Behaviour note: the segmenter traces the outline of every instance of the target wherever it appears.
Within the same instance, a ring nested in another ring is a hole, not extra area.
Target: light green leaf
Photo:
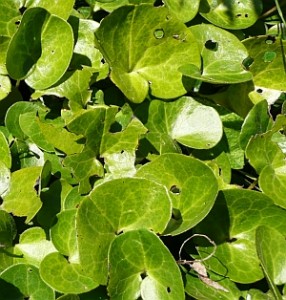
[[[78,252],[77,247],[76,236],[75,219],[76,209],[68,209],[70,210],[61,211],[57,216],[57,220],[51,229],[50,233],[52,242],[60,253],[66,256],[69,256],[69,261],[71,262],[78,263]]]
[[[0,102],[3,99],[8,96],[8,95],[11,91],[12,87],[11,82],[8,76],[4,75],[1,75],[1,71],[0,73]]]
[[[109,252],[110,278],[108,285],[108,290],[112,300],[122,299],[123,300],[135,299],[139,297],[146,300],[149,299],[155,300],[168,299],[173,300],[184,299],[184,292],[183,283],[179,269],[174,259],[169,251],[155,234],[147,230],[141,229],[124,233],[116,238],[112,243]]]
[[[272,285],[281,285],[286,283],[286,261],[285,252],[286,244],[284,235],[277,231],[272,228],[265,226],[259,226],[256,231],[256,247],[258,256],[260,260],[263,271],[266,273],[266,278],[271,281],[272,281]]]
[[[76,221],[77,227],[78,241],[80,260],[85,270],[85,272],[101,284],[106,284],[108,272],[107,257],[107,252],[110,244],[115,237],[122,232],[139,228],[144,228],[151,229],[155,232],[162,233],[165,229],[171,217],[171,202],[170,197],[165,187],[152,181],[146,179],[136,178],[122,178],[109,181],[97,186],[91,193],[89,198],[84,199],[80,205],[78,212]],[[92,222],[87,222],[87,220],[92,220]],[[90,244],[93,245],[91,250]]]
[[[181,1],[173,0],[165,0],[163,1],[165,5],[169,10],[169,12],[180,20],[185,23],[191,20],[195,17],[198,12],[199,7],[200,3],[200,0],[190,1],[192,2],[185,0]]]
[[[13,172],[11,176],[11,181],[9,189],[6,194],[2,196],[4,200],[2,207],[5,210],[12,213],[17,216],[27,216],[26,221],[27,223],[34,217],[41,207],[42,203],[36,190],[35,186],[40,177],[41,167],[29,167]]]
[[[21,292],[24,297],[30,298],[34,300],[54,300],[55,298],[54,291],[48,286],[44,283],[40,276],[39,272],[37,268],[31,265],[25,264],[17,264],[8,268],[0,274],[0,278],[13,285]],[[23,299],[22,297],[18,299]]]
[[[4,36],[0,36],[0,74],[7,74],[6,63],[6,55],[8,50],[9,44],[11,38],[9,37]]]
[[[263,92],[263,88],[273,89],[274,90],[285,91],[286,87],[286,78],[284,58],[284,50],[286,46],[286,41],[275,37],[269,36],[259,36],[261,37],[249,38],[243,41],[244,46],[248,49],[249,55],[253,61],[249,67],[249,71],[253,74],[253,80],[255,85],[259,87]]]
[[[256,104],[249,112],[245,119],[241,129],[240,138],[240,143],[241,147],[245,150],[248,143],[251,137],[257,134],[262,134],[266,132],[271,122],[268,109],[268,104],[266,100],[265,100]]]
[[[40,263],[46,255],[53,252],[57,252],[52,242],[47,240],[46,235],[43,229],[39,227],[32,227],[23,232],[20,237],[19,243],[14,247],[22,253],[24,257],[26,262],[35,266],[39,267]]]
[[[16,32],[18,23],[17,21],[20,21],[21,17],[20,10],[19,12],[20,7],[18,1],[8,0],[2,0],[0,3],[0,36],[5,37],[10,37]]]
[[[111,68],[111,79],[125,95],[130,101],[138,103],[142,102],[146,97],[150,88],[151,94],[156,97],[163,98],[173,98],[178,97],[186,93],[186,89],[182,81],[182,74],[177,71],[178,67],[187,63],[191,63],[200,69],[200,58],[196,42],[194,38],[185,25],[171,16],[167,8],[161,7],[154,7],[150,5],[140,5],[138,6],[125,6],[120,8],[113,12],[102,21],[100,27],[95,33],[99,49]]]
[[[90,100],[91,93],[89,90],[89,84],[92,74],[90,70],[84,67],[82,70],[69,71],[65,73],[61,80],[54,85],[50,88],[43,91],[36,91],[32,96],[32,98],[36,99],[44,95],[53,95],[59,97],[64,97],[68,99],[70,108],[74,111],[76,111],[86,107],[87,102]]]
[[[256,22],[259,17],[262,10],[262,0],[243,0],[239,1],[233,0],[226,0],[228,1],[220,0],[216,1],[210,0],[201,0],[201,3],[199,11],[202,16],[215,25],[221,27],[234,30],[248,28]]]
[[[12,160],[10,151],[8,143],[6,138],[4,134],[0,130],[0,151],[1,155],[0,158],[0,162],[3,163],[6,167],[7,168],[11,168]]]
[[[259,185],[262,191],[272,199],[275,204],[280,206],[284,208],[286,208],[286,201],[285,197],[286,189],[286,166],[284,161],[284,165],[275,168],[274,166],[270,165],[265,166],[261,172],[259,178]]]
[[[210,168],[200,161],[193,158],[178,154],[164,154],[151,162],[141,167],[136,173],[136,177],[141,177],[152,180],[165,186],[170,192],[173,204],[173,215],[168,227],[164,233],[173,235],[181,233],[193,227],[205,217],[211,209],[217,196],[218,184],[214,174]]]
[[[57,291],[64,293],[71,293],[78,294],[86,292],[95,288],[99,285],[92,279],[84,273],[80,264],[72,263],[68,261],[59,253],[51,253],[45,257],[40,266],[40,274],[43,280],[50,286]]]
[[[7,54],[7,69],[10,76],[14,79],[25,79],[28,85],[35,89],[46,89],[55,83],[60,79],[67,69],[71,59],[73,50],[73,33],[70,25],[62,19],[54,15],[50,15],[45,9],[39,8],[32,8],[25,11],[20,26],[18,30],[11,40]],[[16,62],[15,57],[18,58]]]
[[[229,189],[220,193],[212,210],[203,221],[194,228],[194,232],[204,234],[216,243],[217,247],[213,256],[204,262],[207,268],[223,276],[227,276],[233,281],[241,283],[249,283],[257,281],[264,277],[256,251],[255,240],[255,233],[258,226],[266,225],[277,230],[285,236],[286,230],[286,215],[284,210],[278,207],[263,193],[242,189]],[[205,239],[199,239],[195,238],[194,241],[201,258],[205,257],[212,253],[214,245],[206,244]]]
[[[206,106],[200,103],[191,97],[184,97],[172,102],[165,102],[157,100],[153,100],[149,105],[148,120],[145,126],[152,132],[160,133],[161,134],[166,133],[173,139],[186,146],[199,149],[206,149],[211,148],[219,142],[223,133],[221,121],[218,114],[215,109],[209,106]]]
[[[74,3],[75,5],[75,0],[58,0],[54,1],[46,0],[26,0],[25,2],[25,6],[26,8],[39,7],[46,9],[50,14],[56,15],[64,19],[68,19],[73,9]]]
[[[238,38],[229,32],[209,24],[200,24],[189,28],[191,32],[195,37],[199,47],[203,62],[203,66],[202,70],[190,62],[180,67],[179,69],[184,75],[195,79],[212,83],[238,83],[251,80],[252,78],[252,74],[244,69],[242,64],[243,60],[247,58],[248,53],[244,45],[240,42]]]

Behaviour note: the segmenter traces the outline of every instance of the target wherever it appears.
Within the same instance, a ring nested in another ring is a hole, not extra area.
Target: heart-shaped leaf
[[[203,263],[209,268],[220,275],[229,277],[233,281],[243,283],[248,283],[257,281],[264,277],[256,251],[255,240],[255,236],[256,228],[261,225],[266,225],[277,230],[285,236],[286,230],[285,211],[276,206],[265,194],[244,189],[228,189],[220,193],[212,210],[203,221],[196,226],[194,232],[204,234],[216,243],[217,247],[215,253]],[[205,257],[211,254],[213,250],[213,245],[206,244],[205,239],[196,239],[194,241],[201,257]]]
[[[80,264],[72,263],[66,260],[60,253],[55,252],[49,254],[45,257],[41,263],[40,268],[40,274],[42,279],[50,286],[57,291],[63,293],[78,294],[86,292],[95,288],[99,285],[84,273],[82,268]]]
[[[196,41],[185,25],[171,16],[167,8],[162,7],[156,8],[150,5],[139,5],[137,6],[125,6],[116,10],[104,19],[95,34],[97,39],[98,47],[109,64],[111,68],[111,79],[121,90],[130,101],[138,103],[142,102],[146,97],[150,88],[152,95],[162,98],[172,98],[180,96],[186,93],[186,89],[182,81],[182,74],[177,71],[178,67],[187,63],[193,64],[200,69],[200,58],[197,46]]]
[[[164,233],[173,235],[181,233],[193,227],[205,217],[211,209],[215,201],[218,189],[217,181],[211,169],[203,163],[193,158],[178,154],[164,154],[151,162],[143,166],[137,171],[136,176],[152,180],[165,186],[170,192],[173,204],[173,216],[168,227]]]
[[[124,178],[108,181],[98,186],[91,192],[90,197],[83,200],[79,207],[76,221],[80,259],[86,273],[90,275],[95,280],[101,284],[106,284],[108,271],[107,256],[107,252],[112,241],[120,232],[140,228],[144,228],[151,229],[155,232],[162,233],[165,229],[171,217],[171,201],[167,189],[163,186],[147,179],[135,178]],[[90,244],[93,245],[91,250]]]
[[[208,0],[202,0],[200,7],[200,14],[209,21],[217,26],[229,29],[241,29],[249,27],[255,23],[259,16],[262,11],[262,0],[243,0],[239,1],[233,0],[220,0],[216,1]]]
[[[135,299],[141,296],[142,299],[150,299],[154,300],[169,299],[171,300],[184,299],[184,291],[183,284],[179,269],[174,259],[159,238],[148,230],[141,229],[124,233],[116,238],[112,243],[109,252],[109,261],[110,269],[109,273],[110,277],[108,285],[108,289],[111,299]]]
[[[70,25],[62,19],[54,15],[49,14],[45,9],[37,7],[25,10],[20,26],[18,30],[11,40],[7,54],[7,69],[10,76],[14,79],[26,79],[27,84],[35,89],[46,89],[58,81],[66,71],[71,60],[73,48],[73,33]],[[14,57],[18,57],[16,62]]]
[[[201,24],[190,27],[190,31],[195,37],[199,47],[203,62],[203,66],[202,70],[190,62],[180,67],[179,70],[186,76],[203,81],[214,83],[237,83],[252,80],[252,74],[244,69],[242,64],[243,60],[247,58],[248,53],[244,45],[239,40],[239,39],[232,34],[215,26],[208,24]]]
[[[31,265],[25,264],[15,264],[8,268],[0,274],[0,278],[7,282],[11,284],[19,290],[23,297],[30,298],[36,300],[44,300],[42,299],[50,300],[55,300],[54,292],[51,288],[44,283],[40,276],[39,271],[36,267]],[[11,291],[15,294],[15,289]],[[18,299],[23,299],[22,297]]]

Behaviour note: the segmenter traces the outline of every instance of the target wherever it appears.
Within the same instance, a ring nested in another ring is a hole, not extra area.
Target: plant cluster
[[[283,13],[286,1],[238,0],[85,0],[0,0],[0,172],[0,299],[30,299],[39,300],[138,299],[153,300],[208,299],[239,300],[286,299],[286,135],[285,95],[286,87],[286,25]]]

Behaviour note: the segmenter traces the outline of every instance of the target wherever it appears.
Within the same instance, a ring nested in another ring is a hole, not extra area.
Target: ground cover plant
[[[112,299],[178,300],[183,299],[208,299],[241,300],[286,299],[286,162],[286,114],[285,102],[286,80],[286,1],[238,0],[163,0],[82,0],[1,0],[0,5],[0,246],[0,299],[67,300]]]

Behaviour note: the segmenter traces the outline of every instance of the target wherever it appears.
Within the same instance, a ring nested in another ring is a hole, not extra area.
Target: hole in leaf
[[[165,34],[163,29],[161,27],[160,29],[156,29],[154,32],[154,35],[156,39],[160,39],[164,37],[164,33]]]
[[[227,242],[230,243],[236,242],[238,240],[235,238],[230,238],[232,239],[228,239]]]
[[[266,51],[264,54],[263,59],[265,60],[263,61],[268,63],[273,61],[276,57],[276,52],[271,51]]]
[[[182,221],[182,218],[181,213],[179,209],[173,208],[172,211],[172,217],[170,217],[174,220],[178,221]]]
[[[265,41],[266,44],[271,44],[275,43],[276,39],[274,36],[268,36],[266,40]]]
[[[167,287],[167,292],[170,293],[171,292],[171,288],[169,287]]]
[[[171,185],[170,191],[174,194],[180,194],[181,192],[180,188],[175,185],[173,185],[172,187]]]
[[[257,93],[262,94],[263,92],[263,90],[259,88],[256,90]]]
[[[243,64],[244,69],[248,70],[251,65],[253,64],[254,60],[252,57],[249,57],[245,58],[242,62],[242,66]]]
[[[15,25],[18,25],[16,26],[20,25],[21,21],[19,20],[18,19],[15,23]]]
[[[209,40],[205,42],[205,47],[210,50],[216,51],[218,48],[218,43],[214,41],[210,40]]]
[[[236,17],[241,17],[243,15],[239,13],[239,14],[236,15]]]
[[[113,123],[112,123],[109,130],[111,134],[112,133],[120,132],[122,131],[122,127],[120,123],[116,121]]]
[[[249,15],[246,13],[244,16],[247,18]]]
[[[120,230],[114,233],[117,235],[121,235],[123,232],[123,230]]]
[[[146,271],[145,271],[141,273],[140,276],[143,281],[147,276],[147,275]]]

